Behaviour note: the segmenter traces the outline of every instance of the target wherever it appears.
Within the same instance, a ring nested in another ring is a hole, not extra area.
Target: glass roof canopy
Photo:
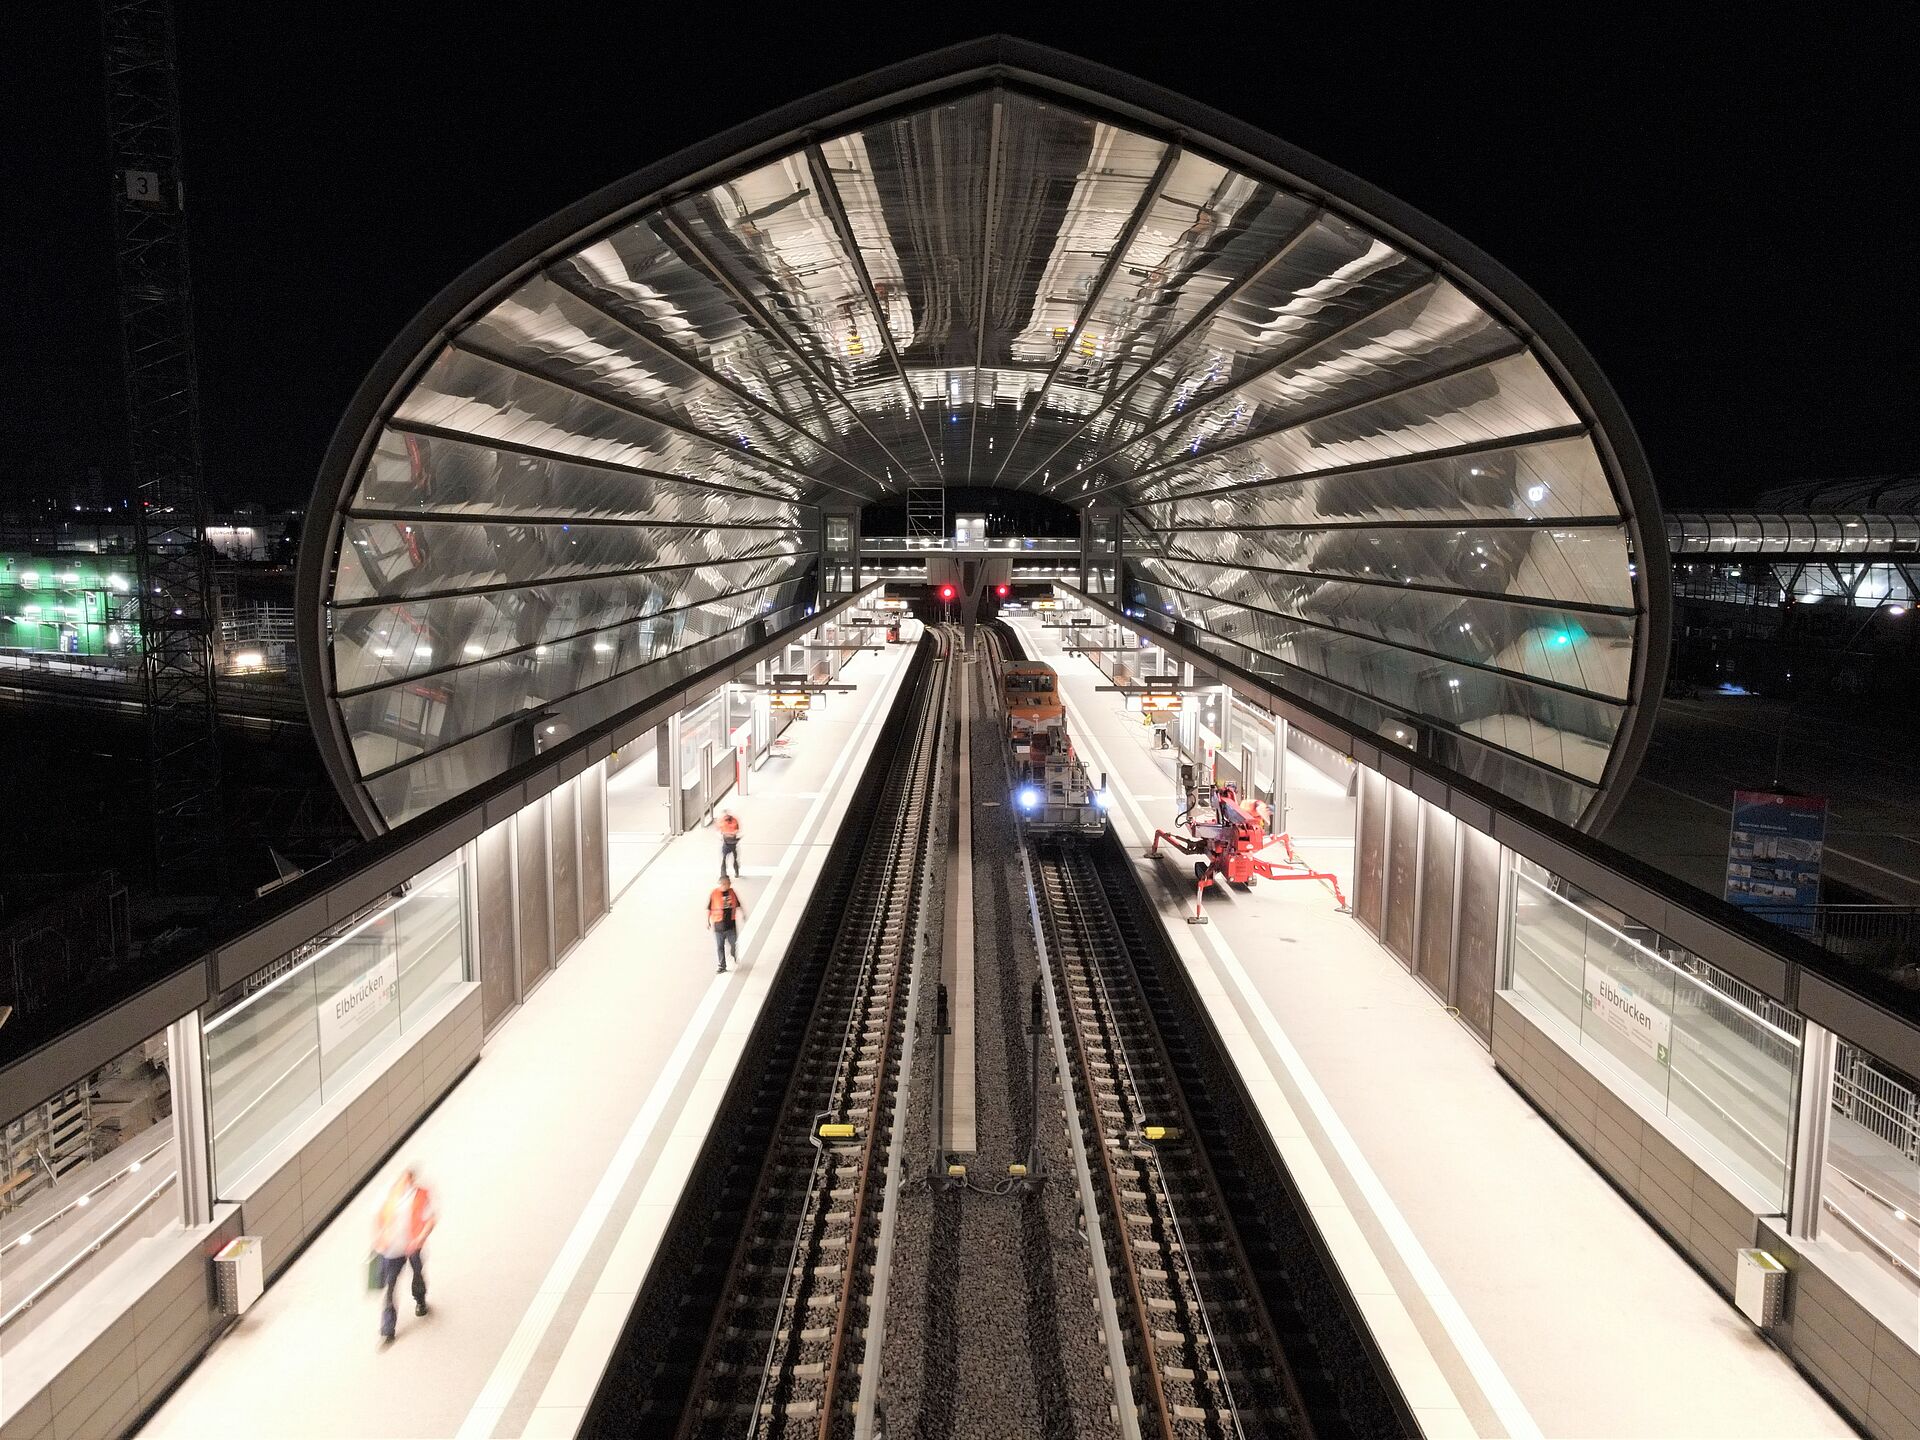
[[[1591,361],[1540,301],[1476,250],[1382,194],[1227,118],[1058,53],[997,39],[926,57],[794,106],[593,196],[469,272],[396,341],[343,421],[321,479],[302,563],[308,693],[336,778],[370,832],[402,822],[510,768],[528,716],[557,713],[578,730],[623,711],[802,615],[815,596],[820,506],[897,498],[915,484],[994,484],[1122,510],[1125,601],[1177,623],[1183,636],[1378,735],[1412,724],[1434,758],[1558,817],[1593,824],[1643,743],[1639,696],[1656,693],[1664,656],[1665,556],[1658,513],[1630,427]]]

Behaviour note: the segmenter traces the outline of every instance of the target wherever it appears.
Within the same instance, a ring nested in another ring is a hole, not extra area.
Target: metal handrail
[[[33,1236],[77,1209],[87,1207],[95,1197],[109,1189],[127,1176],[137,1172],[172,1141],[168,1139],[157,1143],[152,1148],[106,1179],[71,1200],[65,1205],[13,1239],[0,1244],[0,1256],[30,1242]]]
[[[148,1210],[159,1195],[176,1183],[178,1179],[177,1169],[155,1186],[141,1202],[112,1224],[87,1247],[73,1256],[33,1290],[27,1297],[0,1314],[0,1331],[5,1329],[72,1274],[86,1261]]]

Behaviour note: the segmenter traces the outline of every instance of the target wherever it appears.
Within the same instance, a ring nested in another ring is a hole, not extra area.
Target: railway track
[[[902,746],[873,804],[860,858],[836,898],[834,931],[813,1009],[797,1039],[797,1054],[725,1278],[713,1324],[695,1369],[677,1433],[686,1440],[788,1440],[801,1436],[827,1440],[850,1429],[867,1309],[883,1259],[877,1252],[900,1062],[910,1021],[908,1006],[925,856],[936,812],[935,771],[948,665],[943,653],[925,675]]]
[[[998,1186],[960,1206],[906,1158],[932,1146],[917,1041],[915,954],[941,845],[943,723],[962,671],[945,633],[921,650],[796,935],[696,1172],[581,1434],[674,1436],[678,1440],[849,1440],[880,1436],[880,1411],[900,1399],[907,1434],[985,1440],[1022,1414],[1021,1434],[1178,1440],[1351,1440],[1417,1432],[1359,1325],[1350,1301],[1122,850],[1112,836],[1026,833],[1010,809],[988,865],[1008,866],[1007,899],[1028,912],[1036,957],[1023,976],[1009,961],[981,997],[983,1030],[1021,1068],[1028,978],[1037,973],[1053,1055],[998,1102],[1021,1111],[1050,1094],[1063,1117],[1026,1200]],[[995,1142],[1028,1161],[1033,1137],[1016,1117]],[[898,1224],[908,1232],[906,1270],[889,1275]],[[990,649],[1017,653],[1017,641],[988,630]],[[955,1342],[958,1327],[992,1332]]]
[[[1141,1434],[1169,1440],[1256,1440],[1312,1434],[1249,1261],[1196,1130],[1171,1059],[1163,1046],[1130,955],[1144,937],[1108,903],[1105,880],[1085,846],[1070,840],[1031,841],[1040,911],[1048,931],[1049,970],[1068,1046],[1085,1146],[1092,1163],[1115,1299],[1130,1361],[1127,1385]]]

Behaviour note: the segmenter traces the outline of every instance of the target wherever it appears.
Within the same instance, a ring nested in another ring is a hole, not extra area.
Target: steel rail
[[[848,1108],[859,1083],[863,1043],[878,1030],[873,1072],[876,1098],[884,1085],[904,995],[901,981],[908,955],[893,954],[878,1020],[874,1016],[875,985],[891,945],[890,920],[918,910],[914,876],[902,859],[907,848],[923,852],[930,807],[932,761],[937,758],[942,706],[936,699],[925,706],[904,768],[905,777],[893,822],[878,837],[885,859],[862,935],[849,949],[860,956],[860,974],[853,991],[827,1107],[815,1117],[815,1158],[808,1184],[810,1199],[799,1220],[756,1397],[748,1414],[747,1435],[758,1437],[764,1420],[773,1434],[783,1432],[787,1418],[776,1406],[778,1393],[795,1378],[795,1357],[804,1338],[804,1293],[817,1271],[826,1233],[833,1222],[832,1193],[843,1188],[829,1149],[816,1134],[819,1122]],[[816,1418],[818,1440],[832,1440],[839,1380],[846,1358],[849,1319],[855,1301],[874,1162],[879,1150],[878,1104],[870,1099],[864,1138],[850,1190],[854,1201],[843,1249],[829,1350],[820,1378],[822,1393]],[[943,697],[951,673],[942,653],[940,674],[928,681],[929,690]]]
[[[915,1047],[911,1040],[920,1010],[921,983],[929,938],[926,923],[926,907],[922,903],[917,908],[904,1027],[906,1038],[894,1095],[881,1220],[869,1300],[860,1389],[854,1408],[854,1440],[873,1440],[889,1300],[892,1255],[906,1145],[906,1126],[912,1089]],[[945,745],[943,736],[936,735],[928,792],[936,798],[944,793]],[[921,897],[931,893],[934,845],[922,844],[917,882]],[[950,662],[944,672],[937,708],[943,718],[952,693],[953,674]],[[945,634],[951,662],[951,633]],[[930,838],[933,827],[929,824],[923,834]]]
[[[1055,980],[1056,974],[1041,908],[1029,847],[1023,834],[1017,849],[1035,947],[1049,1035],[1052,1042],[1060,1098],[1074,1167],[1098,1310],[1105,1342],[1116,1417],[1123,1440],[1141,1440],[1140,1421],[1125,1348],[1125,1337],[1106,1256],[1106,1245],[1082,1126]],[[1014,787],[1009,747],[1001,746],[1007,792]],[[992,630],[987,631],[996,656],[1005,657],[1004,637]]]
[[[912,908],[916,929],[920,918],[920,899],[936,785],[947,698],[951,687],[951,640],[941,633],[941,671],[913,760],[914,781],[908,804],[917,811],[909,827],[919,865],[910,864],[897,844],[889,855],[888,892],[890,899]],[[836,1398],[846,1356],[849,1324],[855,1301],[855,1286],[861,1270],[859,1257],[868,1218],[872,1171],[881,1146],[877,1103],[870,1108],[862,1154],[853,1189],[854,1207],[850,1221],[831,1348],[825,1371],[818,1429],[819,1440],[832,1440],[836,1419]],[[874,1069],[876,1098],[885,1082],[897,1030],[911,1026],[912,1014],[902,1014],[902,1003],[917,994],[910,982],[902,995],[903,971],[911,976],[912,947],[903,929],[903,951],[892,967]],[[907,1068],[896,1080],[892,1117],[896,1131],[901,1124]],[[890,1182],[897,1187],[898,1169],[891,1143],[887,1171]],[[875,1284],[884,1282],[876,1260]],[[884,925],[887,906],[875,919]],[[904,1050],[911,1053],[910,1028]]]
[[[1087,1094],[1086,1119],[1093,1132],[1093,1150],[1099,1155],[1102,1177],[1116,1228],[1115,1250],[1125,1279],[1139,1341],[1139,1363],[1146,1380],[1149,1400],[1162,1440],[1176,1440],[1177,1433],[1156,1344],[1154,1323],[1133,1246],[1124,1224],[1127,1212],[1093,1080],[1095,1059],[1077,1008],[1063,1002],[1070,1019],[1070,1032],[1080,1064],[1079,1073]],[[1063,989],[1062,1002],[1072,1001],[1064,968],[1051,971],[1051,983]],[[1063,967],[1074,962],[1067,960],[1068,946],[1063,940],[1059,948]],[[1058,909],[1050,903],[1049,914]]]
[[[1204,1336],[1206,1349],[1218,1371],[1218,1386],[1235,1437],[1244,1440],[1245,1432],[1201,1285],[1158,1150],[1148,1146],[1148,1161],[1173,1242],[1167,1249],[1170,1263],[1177,1256],[1193,1298],[1190,1308]],[[1063,856],[1057,868],[1061,894],[1077,929],[1090,934],[1097,927],[1113,937],[1120,950],[1119,925],[1099,894],[1098,877],[1076,873],[1073,863]],[[1081,966],[1090,994],[1096,994],[1115,1031],[1119,1028],[1118,1012],[1099,966],[1088,961]],[[1133,1097],[1136,1110],[1144,1113],[1144,1089],[1136,1076],[1126,1045],[1115,1043],[1110,1051]],[[1176,1100],[1186,1135],[1193,1134],[1184,1106]],[[1119,1178],[1108,1155],[1108,1169],[1117,1186]],[[1095,891],[1091,901],[1083,891],[1083,886]],[[1244,1255],[1237,1255],[1245,1272]],[[1191,1334],[1192,1318],[1185,1320]]]

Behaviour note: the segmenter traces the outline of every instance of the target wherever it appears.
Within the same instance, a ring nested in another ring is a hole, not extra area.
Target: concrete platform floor
[[[1136,859],[1183,959],[1429,1435],[1591,1437],[1595,1440],[1784,1440],[1855,1433],[1780,1353],[1768,1344],[1496,1073],[1487,1050],[1315,883],[1266,883],[1247,893],[1210,891],[1207,927],[1180,923],[1194,896],[1187,861]],[[1136,856],[1173,817],[1171,757],[1148,750],[1151,735],[1085,658],[1060,655],[1060,632],[1025,619],[1015,624],[1030,654],[1055,662],[1081,751],[1110,777],[1115,828]],[[1290,766],[1293,824],[1307,857],[1351,880],[1351,829],[1340,835],[1344,796],[1296,759]]]
[[[141,1433],[180,1440],[425,1440],[429,1437],[571,1435],[599,1377],[807,897],[911,654],[907,646],[853,658],[840,678],[856,685],[792,731],[792,755],[753,774],[750,796],[727,802],[743,822],[741,970],[717,977],[704,914],[721,847],[711,828],[678,837],[617,899],[613,909],[487,1042],[479,1064],[182,1384]],[[397,1344],[380,1348],[377,1299],[363,1288],[373,1215],[401,1164],[411,1161],[436,1193],[442,1220],[426,1252],[432,1313],[417,1320],[403,1302]]]

